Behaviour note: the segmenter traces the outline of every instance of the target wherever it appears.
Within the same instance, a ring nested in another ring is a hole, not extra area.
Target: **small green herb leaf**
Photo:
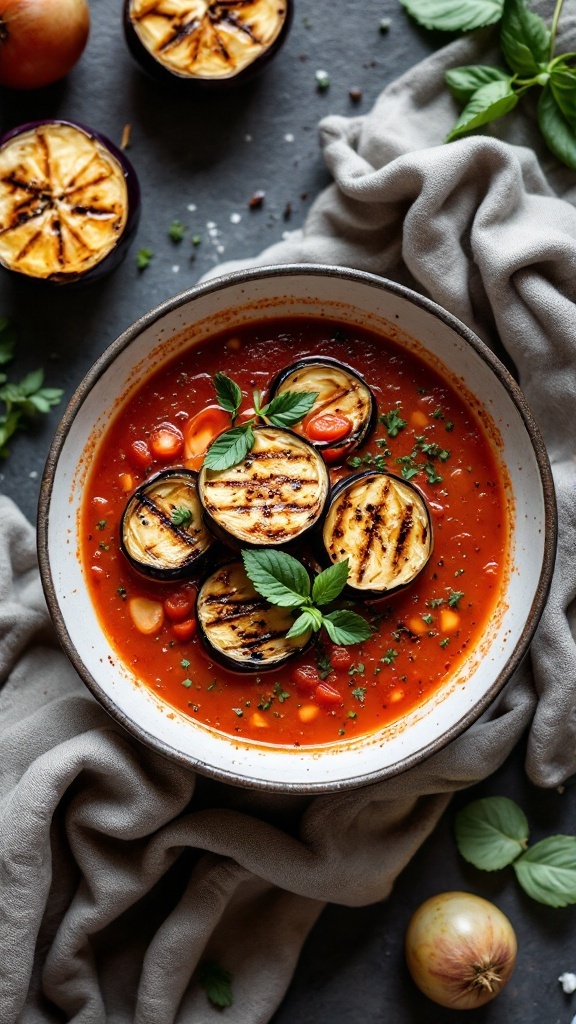
[[[236,427],[218,436],[211,444],[204,459],[204,466],[208,469],[215,471],[222,471],[232,467],[242,461],[252,449],[255,439],[251,426]]]
[[[513,865],[519,883],[529,896],[541,903],[555,907],[564,907],[576,903],[576,837],[559,835],[549,837],[529,848]]]
[[[189,508],[182,506],[176,506],[171,513],[171,521],[173,525],[177,527],[189,525],[192,519],[192,513]]]
[[[502,15],[503,0],[400,0],[405,9],[421,24],[427,28],[450,32],[459,31],[468,31],[495,23]]]
[[[500,44],[504,57],[514,72],[523,77],[536,76],[545,66],[549,59],[551,42],[550,33],[543,19],[528,7],[524,0],[504,0],[500,37]]]
[[[232,981],[232,975],[216,963],[207,961],[201,964],[199,968],[199,983],[205,990],[208,998],[213,1005],[224,1008],[233,1005],[233,999],[231,983]]]
[[[178,219],[172,221],[168,230],[169,237],[176,243],[181,242],[187,229]]]
[[[366,687],[361,687],[359,686],[352,690],[352,694],[359,702],[363,702],[365,698],[366,692]]]
[[[262,414],[274,425],[280,427],[289,427],[294,425],[304,418],[311,409],[319,393],[285,391],[274,397],[271,402],[262,409]]]
[[[345,610],[336,610],[323,616],[323,624],[332,642],[336,644],[345,646],[361,642],[370,638],[372,634],[371,628],[365,619],[360,615],[354,612]]]
[[[476,867],[482,870],[491,871],[503,868],[518,858],[526,848],[529,832],[528,822],[524,813],[515,802],[505,797],[490,797],[471,802],[456,815],[455,828],[457,846],[462,856]]]
[[[313,610],[306,607],[296,619],[292,626],[286,635],[289,638],[295,638],[303,635],[311,631],[317,632],[322,624],[322,618],[320,618],[320,623],[318,623],[317,618],[313,613]]]
[[[284,607],[299,607],[305,603],[310,594],[310,578],[304,566],[296,559],[282,551],[259,549],[252,550],[244,549],[241,553],[246,573],[257,591],[271,603]]]
[[[345,585],[349,572],[349,566],[348,557],[324,570],[315,578],[312,591],[312,598],[315,603],[319,605],[325,605],[333,601],[338,597]]]
[[[141,248],[138,252],[136,258],[137,269],[141,271],[147,268],[150,262],[153,257],[153,253],[150,249],[146,248]]]
[[[576,128],[576,68],[572,68],[565,64],[559,64],[553,68],[550,74],[550,89],[559,108],[570,125]]]
[[[242,392],[238,384],[219,370],[213,378],[213,383],[216,390],[218,402],[223,409],[232,415],[233,423],[242,402]]]
[[[454,608],[458,608],[460,600],[465,596],[464,592],[455,591],[451,588],[450,588],[448,597],[447,602],[450,607]]]
[[[483,86],[475,92],[462,112],[458,120],[447,137],[446,141],[452,141],[475,129],[491,122],[503,116],[515,107],[518,102],[518,96],[511,89],[510,82],[505,80],[492,82]]]
[[[539,99],[537,111],[538,123],[546,144],[552,153],[562,162],[572,169],[576,169],[576,130],[568,121],[558,103],[549,82],[543,89]]]
[[[467,103],[478,89],[491,82],[498,81],[510,81],[510,74],[506,70],[492,66],[476,65],[474,66],[464,66],[448,70],[445,74],[445,81],[453,96],[461,102]]]
[[[407,422],[399,414],[399,409],[394,409],[380,415],[379,420],[385,425],[388,435],[393,438],[397,436],[399,432],[407,426]]]

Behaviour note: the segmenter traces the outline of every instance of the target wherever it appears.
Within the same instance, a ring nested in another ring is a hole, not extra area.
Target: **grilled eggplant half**
[[[325,463],[313,446],[290,430],[271,426],[253,427],[255,439],[254,446],[244,460],[227,470],[215,471],[203,467],[199,475],[198,490],[209,528],[221,539],[232,546],[273,546],[286,545],[300,539],[319,523],[324,513],[330,490],[329,476]]]
[[[0,141],[0,262],[5,268],[33,278],[65,283],[96,278],[113,269],[124,256],[137,225],[140,206],[138,181],[131,165],[109,140],[88,128],[66,121],[44,121],[21,126],[6,134]]]
[[[290,609],[272,605],[257,593],[247,576],[242,561],[236,561],[222,566],[205,580],[198,594],[196,611],[200,635],[209,653],[222,665],[236,672],[260,671],[276,668],[303,650],[311,640],[311,631],[295,638],[287,638],[287,634],[294,622],[294,616]]]
[[[362,376],[350,367],[337,360],[326,357],[306,357],[286,368],[273,381],[270,391],[270,399],[284,391],[313,392],[318,395],[308,415],[294,429],[325,454],[327,461],[334,462],[347,456],[362,444],[375,425],[377,412],[376,400]]]
[[[204,524],[197,488],[197,473],[181,468],[164,471],[147,480],[136,490],[127,503],[121,522],[121,548],[131,565],[139,572],[154,579],[166,581],[184,578],[197,568],[215,540]]]
[[[281,46],[288,32],[293,10],[293,0],[125,0],[124,25],[127,43],[133,55],[148,73],[165,84],[178,84],[184,87],[216,87],[246,80],[262,69]]]
[[[422,570],[430,558],[433,542],[430,514],[424,497],[413,485],[391,474],[368,470],[345,478],[336,485],[323,528],[323,545],[333,563],[348,557],[349,563],[348,587],[366,597],[377,597],[410,584]]]

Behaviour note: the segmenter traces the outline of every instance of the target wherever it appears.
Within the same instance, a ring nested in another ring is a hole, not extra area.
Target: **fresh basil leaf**
[[[518,101],[518,97],[511,89],[509,84],[504,81],[496,81],[481,87],[472,97],[462,112],[458,120],[449,134],[446,141],[452,141],[475,129],[503,116],[515,107]]]
[[[558,159],[572,169],[576,169],[576,130],[565,117],[554,96],[549,82],[542,91],[538,104],[537,113],[540,130],[549,149]]]
[[[513,865],[519,882],[528,895],[539,902],[554,907],[564,907],[576,903],[576,837],[559,835],[549,837],[529,848]]]
[[[296,559],[282,551],[261,549],[245,549],[241,552],[246,573],[257,591],[271,603],[284,607],[298,607],[305,603],[310,594],[310,578],[304,566]]]
[[[458,100],[464,103],[468,102],[476,91],[485,85],[495,81],[511,81],[511,76],[506,70],[493,66],[478,65],[476,66],[462,66],[445,72],[445,81],[453,96]]]
[[[242,392],[239,386],[230,378],[220,371],[218,371],[213,378],[213,382],[216,392],[218,401],[221,407],[226,411],[230,412],[234,420],[242,402]]]
[[[550,74],[550,88],[556,102],[563,115],[572,126],[576,128],[576,69],[561,65],[554,68]]]
[[[268,420],[274,425],[280,427],[289,427],[297,423],[304,418],[311,409],[319,393],[285,391],[276,396],[272,400],[262,411]]]
[[[495,23],[502,15],[503,0],[399,0],[412,17],[427,28],[450,32],[457,31],[468,31]]]
[[[466,860],[481,870],[490,871],[501,869],[516,860],[525,850],[529,833],[528,823],[525,814],[515,802],[505,797],[490,797],[472,802],[465,807],[456,815],[455,824],[456,841],[460,853]]]
[[[372,635],[372,629],[362,616],[354,612],[346,610],[337,610],[323,616],[323,624],[332,642],[339,645],[351,645],[369,639]]]
[[[524,0],[504,0],[503,12],[500,33],[500,44],[504,57],[514,72],[523,77],[531,77],[544,70],[550,56],[551,40],[550,33],[543,19],[528,7]]]
[[[349,572],[349,564],[348,557],[322,571],[314,580],[312,591],[312,598],[315,603],[319,605],[324,605],[329,603],[338,597],[345,585]]]
[[[316,610],[310,609],[304,609],[295,621],[286,635],[289,638],[295,638],[312,631],[317,632],[322,624],[322,616],[318,617],[312,613]]]
[[[220,471],[230,468],[242,461],[251,450],[255,441],[254,434],[250,426],[240,426],[227,431],[217,437],[210,446],[205,456],[203,464],[206,468],[215,471]]]
[[[39,390],[42,386],[44,379],[44,373],[42,369],[38,369],[27,374],[18,385],[21,395],[26,398]]]
[[[232,977],[231,973],[227,971],[217,964],[212,962],[203,962],[199,968],[199,983],[205,990],[208,998],[213,1005],[222,1008],[229,1007],[233,1004],[232,986],[231,988]]]

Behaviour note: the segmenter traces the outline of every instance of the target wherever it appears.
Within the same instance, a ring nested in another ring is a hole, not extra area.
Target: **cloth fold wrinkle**
[[[482,718],[442,750],[404,774],[357,791],[307,799],[247,793],[203,779],[196,790],[194,774],[159,757],[123,732],[94,701],[58,648],[43,601],[36,567],[33,531],[9,499],[0,498],[3,529],[0,538],[0,1016],[3,1024],[48,1024],[68,1020],[78,1024],[211,1024],[219,1015],[193,976],[198,963],[209,958],[233,973],[234,1004],[226,1010],[228,1024],[267,1024],[284,995],[302,944],[327,899],[352,906],[386,898],[397,875],[437,823],[452,794],[496,771],[528,728],[527,771],[533,782],[556,786],[576,771],[576,646],[571,626],[576,620],[575,422],[576,352],[573,340],[576,246],[576,188],[573,177],[542,148],[530,106],[490,128],[487,135],[440,146],[458,111],[442,83],[445,68],[493,60],[491,31],[458,40],[388,86],[366,117],[324,119],[320,131],[324,156],[335,182],[316,200],[304,227],[252,260],[216,267],[215,274],[242,267],[290,262],[329,263],[376,272],[415,287],[451,310],[512,361],[548,445],[558,495],[559,552],[549,600],[528,657]],[[576,18],[566,13],[559,47],[576,50]],[[276,968],[263,970],[273,953]]]

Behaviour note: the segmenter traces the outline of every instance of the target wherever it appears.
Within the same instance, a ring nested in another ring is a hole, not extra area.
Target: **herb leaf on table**
[[[412,17],[427,28],[450,32],[459,31],[468,31],[490,25],[498,21],[502,15],[503,0],[399,0]]]
[[[7,443],[16,430],[23,428],[39,413],[47,414],[52,407],[58,405],[63,395],[63,389],[44,387],[44,371],[39,369],[30,372],[18,383],[9,381],[6,374],[0,372],[0,401],[4,403],[4,412],[0,414],[0,457],[7,457],[9,453]],[[0,317],[0,365],[6,365],[14,357],[15,341],[14,333],[7,319]]]
[[[546,838],[529,849],[513,864],[519,883],[529,896],[541,903],[555,907],[564,907],[576,903],[576,837],[557,835]]]
[[[504,797],[494,797],[477,800],[468,805],[456,815],[455,831],[458,848],[465,860],[482,870],[493,871],[509,866],[526,849],[529,832],[528,822],[524,813],[514,801]]]

